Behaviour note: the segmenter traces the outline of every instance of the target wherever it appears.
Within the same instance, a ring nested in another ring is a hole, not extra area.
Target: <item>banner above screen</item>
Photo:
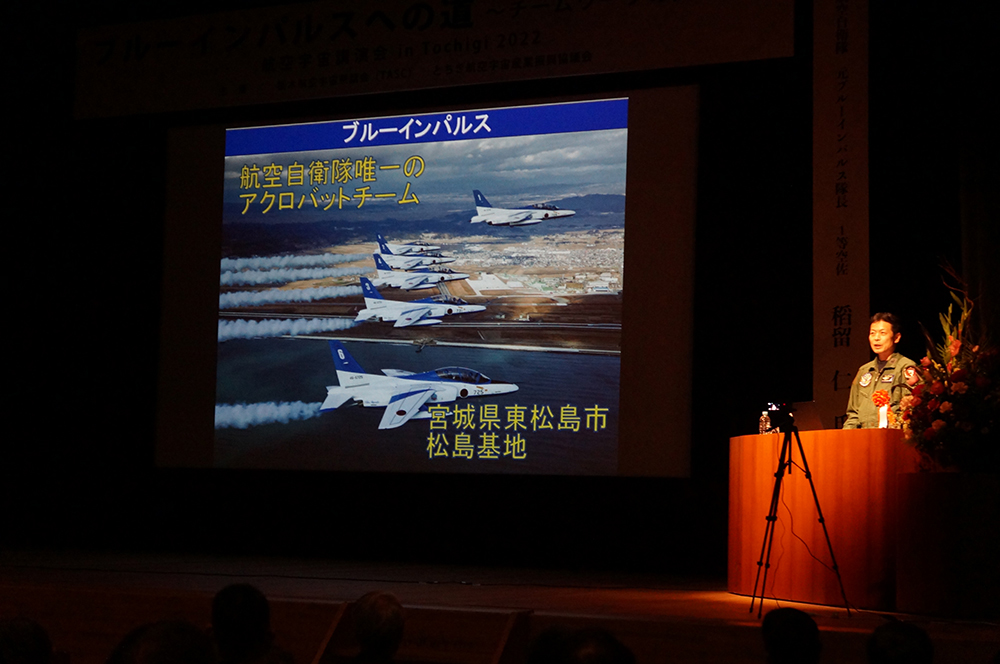
[[[436,1],[385,0],[375,3],[351,3],[340,0],[265,7],[152,22],[101,26],[82,30],[77,43],[76,110],[78,117],[111,117],[141,113],[156,113],[472,85],[753,61],[794,56],[794,3],[790,0],[689,0],[616,2],[584,0],[527,3],[504,0]]]

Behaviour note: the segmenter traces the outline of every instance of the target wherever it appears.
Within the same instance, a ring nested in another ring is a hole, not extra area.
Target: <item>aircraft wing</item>
[[[489,223],[493,225],[518,225],[527,222],[531,222],[532,215],[532,211],[518,211],[512,210],[508,211],[498,210],[494,210],[494,215],[486,215],[483,217],[488,219],[491,216],[493,216],[493,220]]]
[[[434,392],[432,388],[427,388],[408,391],[404,387],[402,391],[398,392],[392,396],[379,425],[379,429],[386,429],[397,428],[415,416],[423,405],[430,399]]]
[[[398,328],[416,325],[424,326],[440,323],[438,319],[430,319],[426,318],[432,313],[431,307],[417,307],[415,308],[406,310],[399,313],[394,326]]]
[[[421,288],[426,281],[426,277],[422,274],[417,273],[406,277],[400,280],[400,287],[406,290]]]
[[[422,258],[408,258],[396,261],[401,268],[406,270],[415,268],[423,266],[424,262]]]
[[[407,270],[422,266],[424,262],[420,257],[408,257],[392,254],[382,254],[382,259],[393,269],[402,269]]]

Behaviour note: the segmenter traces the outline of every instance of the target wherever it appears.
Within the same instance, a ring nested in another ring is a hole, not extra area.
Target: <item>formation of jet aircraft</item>
[[[477,214],[470,219],[470,223],[486,223],[490,225],[522,226],[537,224],[544,220],[576,215],[574,210],[560,209],[553,205],[537,204],[524,208],[511,209],[493,208],[480,190],[473,190]]]
[[[361,284],[365,299],[365,308],[358,313],[355,322],[376,321],[395,322],[394,327],[425,326],[439,324],[441,316],[478,312],[486,309],[482,305],[471,305],[462,300],[447,301],[431,298],[427,298],[408,302],[385,299],[368,278],[360,277]]]
[[[389,253],[397,255],[414,255],[438,250],[442,247],[426,244],[428,243],[418,242],[402,244],[388,243],[379,232],[376,236],[379,246],[385,248],[386,246],[389,250],[382,253]]]
[[[421,253],[397,255],[385,241],[381,234],[377,235],[379,248],[379,252],[385,262],[393,269],[400,269],[407,270],[439,264],[454,262],[455,258],[447,257],[425,253]]]
[[[441,268],[436,270],[426,269],[419,269],[407,272],[394,271],[387,263],[381,253],[374,253],[373,257],[375,261],[378,277],[370,282],[376,286],[383,286],[399,288],[407,290],[429,288],[447,281],[466,279],[471,275],[452,271],[446,268]]]
[[[501,395],[519,390],[516,384],[494,381],[477,371],[462,367],[447,367],[420,373],[391,369],[382,369],[383,375],[365,373],[363,369],[339,341],[331,340],[329,344],[336,366],[339,385],[327,387],[327,394],[320,411],[335,410],[350,400],[367,407],[384,407],[385,411],[379,425],[379,429],[397,428],[412,419],[430,419],[427,403],[450,403],[462,398]]]

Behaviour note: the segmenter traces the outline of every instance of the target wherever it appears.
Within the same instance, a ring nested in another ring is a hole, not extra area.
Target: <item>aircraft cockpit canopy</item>
[[[491,382],[489,378],[477,371],[462,367],[446,367],[435,370],[435,373],[443,380],[474,384],[487,384]]]

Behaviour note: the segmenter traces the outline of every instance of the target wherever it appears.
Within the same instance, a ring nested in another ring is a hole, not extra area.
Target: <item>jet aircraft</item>
[[[538,204],[525,208],[511,209],[493,208],[480,190],[473,190],[477,213],[470,219],[470,223],[480,223],[484,222],[491,225],[523,226],[537,224],[544,220],[571,216],[575,215],[575,211],[560,209],[553,205]]]
[[[361,310],[357,315],[355,322],[376,321],[395,322],[394,327],[425,326],[440,324],[442,316],[478,312],[486,309],[482,305],[471,305],[460,299],[443,302],[439,299],[427,298],[409,302],[384,299],[369,279],[360,277],[365,300],[366,308]]]
[[[380,254],[376,253],[373,256],[379,277],[371,281],[376,286],[384,286],[400,288],[407,290],[430,288],[443,282],[455,280],[467,279],[470,275],[456,272],[446,268],[436,270],[424,269],[407,272],[393,271]]]
[[[442,247],[426,244],[428,243],[418,242],[403,244],[388,243],[381,234],[376,234],[377,240],[380,246],[387,246],[390,251],[382,253],[390,253],[398,255],[414,255],[438,250]]]
[[[377,235],[381,257],[393,269],[411,270],[416,268],[439,264],[454,262],[455,258],[446,257],[428,254],[414,255],[396,255],[384,240],[381,235]]]
[[[384,375],[366,373],[340,341],[332,340],[329,343],[336,367],[339,385],[327,387],[327,395],[321,407],[321,412],[338,408],[350,400],[367,407],[386,407],[378,429],[397,428],[412,419],[430,419],[427,403],[450,403],[462,398],[499,395],[518,391],[517,384],[495,381],[474,370],[461,367],[447,367],[420,373],[391,369],[382,369]]]

